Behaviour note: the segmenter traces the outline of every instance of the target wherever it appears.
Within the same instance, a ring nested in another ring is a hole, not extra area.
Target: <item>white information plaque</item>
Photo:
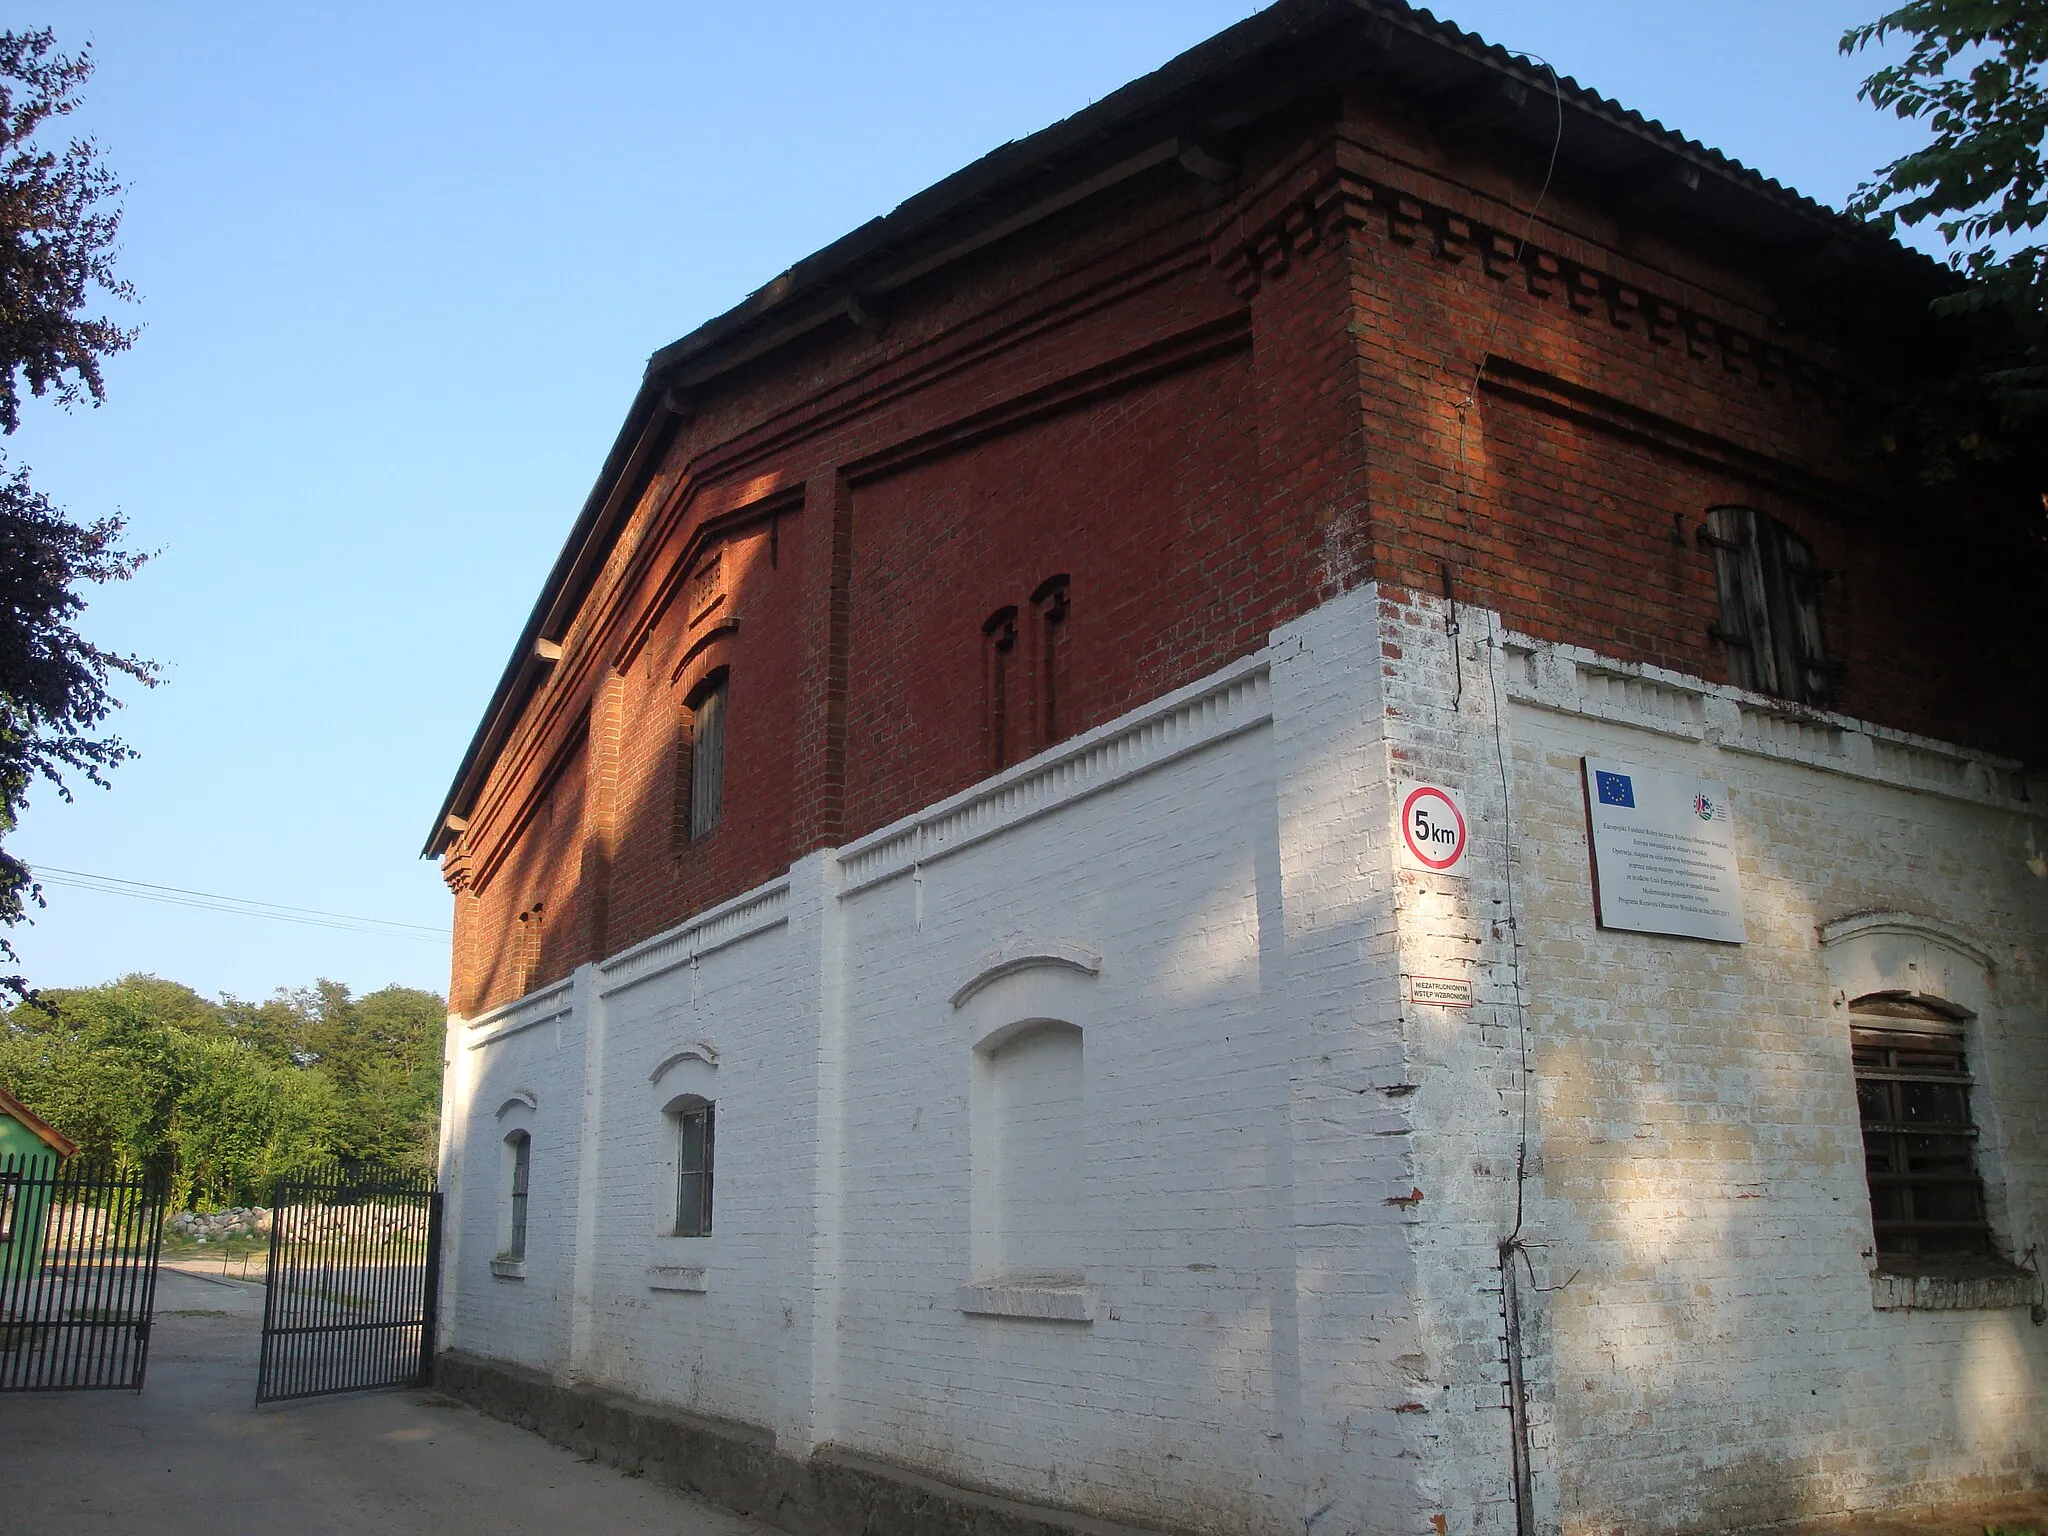
[[[1404,977],[1409,1001],[1419,1004],[1460,1009],[1472,1008],[1475,1004],[1475,986],[1471,979],[1432,977],[1409,975]]]
[[[1738,944],[1745,940],[1733,822],[1726,789],[1718,782],[1584,758],[1583,768],[1591,838],[1596,916],[1603,928],[1691,937]]]

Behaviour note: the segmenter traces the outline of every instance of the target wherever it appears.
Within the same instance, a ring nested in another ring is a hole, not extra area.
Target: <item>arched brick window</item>
[[[1042,749],[1060,740],[1071,729],[1062,714],[1061,670],[1064,657],[1062,639],[1070,611],[1069,578],[1064,572],[1047,578],[1031,595],[1037,651],[1036,664],[1038,745]]]
[[[678,716],[671,829],[672,849],[678,853],[715,830],[722,819],[727,733],[728,672],[723,667],[706,675],[690,692]]]
[[[542,947],[545,904],[537,901],[518,916],[519,929],[517,942],[519,995],[530,993],[539,984],[543,954]]]
[[[1014,738],[1020,724],[1013,717],[1014,660],[1018,637],[1018,611],[1015,606],[1006,606],[993,613],[983,624],[983,737],[986,771],[997,772],[1020,755]]]
[[[656,1198],[658,1211],[665,1205],[659,1230],[662,1237],[709,1237],[713,1221],[718,1086],[714,1049],[700,1041],[695,1047],[679,1052],[657,1067],[652,1078],[655,1100],[665,1125],[666,1156],[657,1166],[666,1170],[667,1190]]]

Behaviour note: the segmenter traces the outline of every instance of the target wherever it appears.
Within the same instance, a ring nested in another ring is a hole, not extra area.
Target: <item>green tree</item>
[[[47,990],[17,1004],[0,1021],[0,1083],[79,1142],[87,1155],[167,1170],[179,1198],[201,1205],[262,1199],[275,1176],[330,1159],[431,1167],[435,1156],[445,1005],[434,993],[394,986],[355,999],[343,985],[326,980],[255,1004],[228,997],[216,1003],[173,981],[133,974],[99,987]]]
[[[177,1044],[177,1091],[170,1141],[180,1194],[194,1207],[265,1199],[269,1180],[324,1160],[329,1155],[340,1103],[332,1082],[318,1072],[279,1067],[261,1059],[248,1046],[224,1037],[183,1033]]]
[[[1843,35],[1840,49],[1848,55],[1898,37],[1910,43],[1905,58],[1877,69],[1862,85],[1861,97],[1905,120],[1925,120],[1933,141],[1883,167],[1853,198],[1849,208],[1889,231],[1933,220],[1951,249],[1951,264],[1963,281],[1932,305],[1944,325],[1939,345],[1945,351],[1894,405],[1892,449],[1910,455],[1922,480],[1938,483],[1985,470],[2008,487],[2038,498],[2048,487],[2048,455],[2041,444],[2048,421],[2048,250],[2038,236],[2048,217],[2048,161],[2042,156],[2048,109],[2042,71],[2048,60],[2048,0],[1915,0]]]
[[[214,1006],[186,987],[151,976],[132,975],[99,987],[46,991],[10,1010],[0,1041],[0,1083],[72,1137],[88,1155],[134,1164],[161,1164],[172,1155],[185,1039],[219,1032]]]
[[[356,999],[344,984],[322,979],[310,988],[280,992],[262,1005],[226,998],[221,1009],[227,1028],[269,1060],[321,1071],[334,1083],[338,1096],[333,1138],[335,1154],[351,1160],[428,1167],[435,1161],[446,1005],[436,993],[393,985]]]

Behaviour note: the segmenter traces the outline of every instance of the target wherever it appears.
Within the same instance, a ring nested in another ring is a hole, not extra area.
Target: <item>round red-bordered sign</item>
[[[1425,867],[1437,871],[1445,871],[1456,865],[1465,853],[1468,835],[1465,819],[1450,795],[1435,786],[1423,785],[1411,789],[1402,801],[1400,813],[1401,834],[1410,854]]]

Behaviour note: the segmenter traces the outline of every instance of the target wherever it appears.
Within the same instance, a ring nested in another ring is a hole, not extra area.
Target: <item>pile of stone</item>
[[[427,1212],[424,1206],[371,1204],[360,1206],[309,1207],[293,1210],[287,1215],[286,1240],[293,1242],[322,1242],[345,1241],[374,1244],[426,1240]]]
[[[230,1238],[254,1238],[267,1236],[272,1225],[271,1210],[259,1207],[242,1207],[210,1212],[185,1211],[171,1215],[165,1222],[166,1234],[190,1238],[201,1243],[224,1241]]]

